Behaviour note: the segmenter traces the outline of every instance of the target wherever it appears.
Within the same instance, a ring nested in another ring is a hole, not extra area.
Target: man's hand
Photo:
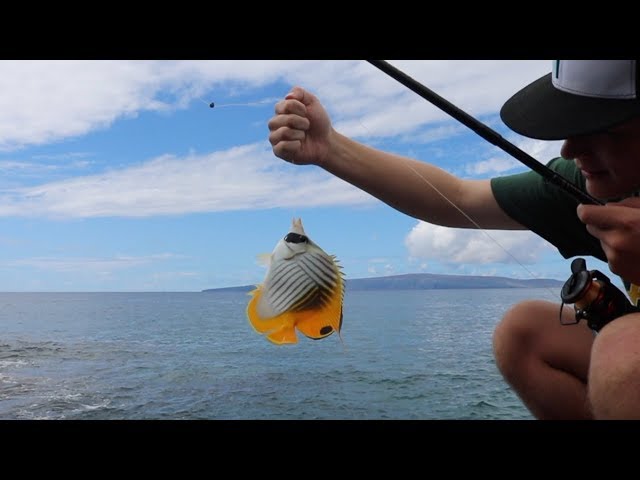
[[[269,140],[273,147],[274,154],[285,161],[295,164],[311,164],[322,165],[328,155],[331,137],[334,132],[328,115],[321,103],[314,95],[300,87],[294,87],[290,93],[286,95],[285,99],[277,103],[275,107],[275,116],[270,119],[268,126],[270,131]]]
[[[608,261],[609,266],[612,272],[635,284],[640,284],[640,198],[632,197],[619,202],[609,203],[603,206],[593,205],[578,205],[577,213],[580,220],[585,223],[590,234],[599,239]]]

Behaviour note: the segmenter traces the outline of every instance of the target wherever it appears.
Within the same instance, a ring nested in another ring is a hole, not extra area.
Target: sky
[[[214,60],[40,61],[0,61],[0,291],[190,291],[261,283],[267,270],[257,257],[270,251],[289,230],[293,216],[302,218],[307,235],[327,252],[336,256],[347,278],[422,273],[568,279],[571,261],[562,258],[554,247],[531,233],[453,229],[427,224],[399,212],[318,167],[293,165],[276,158],[268,141],[267,121],[274,115],[274,105],[297,84],[319,96],[338,131],[370,146],[432,163],[462,178],[479,179],[525,171],[526,167],[367,62],[358,60]],[[499,108],[513,93],[551,70],[551,60],[440,60],[388,61],[488,126],[543,163],[560,153],[561,142],[534,141],[513,133],[500,121]],[[608,273],[607,264],[589,258],[587,265]]]

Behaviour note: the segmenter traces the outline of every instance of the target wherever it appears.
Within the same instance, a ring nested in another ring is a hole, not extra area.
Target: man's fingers
[[[577,207],[577,214],[580,220],[587,225],[597,226],[601,229],[626,228],[633,220],[638,218],[639,212],[637,208],[614,204],[609,204],[604,206],[590,205],[586,205],[582,204]]]
[[[279,142],[296,140],[298,141],[302,141],[305,139],[306,135],[305,131],[298,129],[292,129],[285,126],[271,131],[269,138],[270,143],[275,146]]]
[[[300,150],[301,146],[301,141],[280,141],[273,147],[273,151],[276,156],[290,162],[295,158],[296,153]]]
[[[308,106],[316,100],[315,96],[306,90],[301,87],[295,86],[285,97],[285,99],[295,99],[301,102],[303,105]]]
[[[285,99],[287,100],[282,100],[276,103],[275,108],[275,113],[279,115],[286,114],[290,114],[302,116],[306,116],[306,108],[304,104],[299,101],[295,99]]]
[[[627,207],[631,207],[640,208],[640,197],[630,197],[625,199],[624,199],[619,202],[613,203],[614,204],[610,203],[608,205],[612,206],[616,206],[618,205]]]
[[[296,115],[283,115],[285,114],[272,117],[268,123],[269,130],[273,131],[283,127],[306,131],[309,128],[310,124],[309,120],[305,117],[303,117]]]

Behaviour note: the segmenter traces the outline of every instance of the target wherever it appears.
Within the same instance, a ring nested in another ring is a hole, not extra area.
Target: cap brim
[[[510,98],[502,107],[500,115],[506,125],[519,134],[532,138],[544,140],[559,140],[574,136],[601,132],[640,114],[640,100],[605,99],[569,94],[554,87],[549,73],[529,85]]]

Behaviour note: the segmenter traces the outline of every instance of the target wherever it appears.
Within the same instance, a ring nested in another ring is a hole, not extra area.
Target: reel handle
[[[562,287],[561,292],[562,303],[560,310],[560,320],[562,324],[577,324],[581,319],[585,319],[589,327],[596,332],[615,319],[628,313],[639,312],[640,308],[633,305],[625,294],[613,284],[608,277],[598,270],[587,271],[586,262],[583,258],[575,258],[571,264],[572,274]],[[575,323],[562,322],[562,309],[565,304],[573,304],[575,312]]]

